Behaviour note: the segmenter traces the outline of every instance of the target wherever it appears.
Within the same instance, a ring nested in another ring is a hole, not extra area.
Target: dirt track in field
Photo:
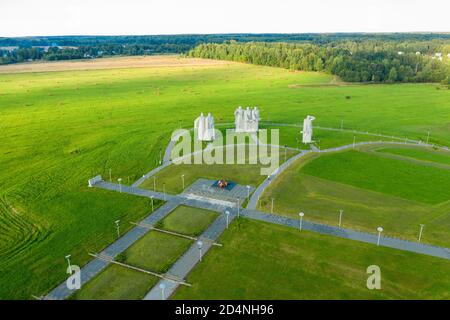
[[[142,56],[124,57],[104,58],[84,60],[54,61],[56,62],[38,62],[22,63],[0,66],[0,73],[13,73],[36,72],[61,71],[72,70],[81,70],[100,69],[146,67],[183,67],[208,66],[232,64],[234,62],[194,58],[183,58],[176,55],[166,55],[164,56]]]

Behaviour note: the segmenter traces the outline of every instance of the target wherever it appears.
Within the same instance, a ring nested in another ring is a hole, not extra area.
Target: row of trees
[[[191,45],[181,44],[163,44],[145,45],[135,44],[131,45],[111,44],[100,44],[102,45],[91,46],[69,47],[69,48],[54,46],[47,48],[42,47],[20,48],[13,50],[0,50],[0,64],[8,64],[34,60],[47,60],[51,61],[56,60],[64,60],[88,58],[95,58],[105,56],[124,55],[128,56],[133,55],[139,55],[162,54],[186,52],[192,47]]]
[[[350,41],[340,41],[323,45],[307,43],[303,44],[257,42],[245,43],[239,43],[232,41],[227,43],[217,44],[213,43],[201,44],[189,51],[188,56],[215,59],[227,60],[306,71],[322,71],[337,75],[345,81],[354,82],[442,82],[449,83],[450,65],[446,56],[442,59],[432,57],[433,52],[429,51],[433,43],[417,42],[409,42],[373,41],[369,40],[360,42]],[[448,49],[448,45],[441,43],[439,49]]]

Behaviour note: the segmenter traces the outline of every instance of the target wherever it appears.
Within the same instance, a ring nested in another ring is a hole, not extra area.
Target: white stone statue
[[[302,142],[305,143],[311,143],[313,142],[312,138],[313,130],[312,121],[316,119],[314,118],[316,117],[308,115],[304,120],[303,124],[303,128],[302,135],[303,133]]]
[[[197,140],[202,141],[211,141],[215,139],[214,124],[214,119],[210,112],[207,117],[205,117],[202,112],[201,114],[194,122],[194,129],[197,133]]]
[[[244,111],[240,105],[235,111],[234,116],[235,114],[235,131],[238,132],[243,132],[244,130]]]
[[[257,132],[259,128],[259,124],[260,116],[259,109],[255,106],[252,110],[248,106],[244,111],[241,106],[235,110],[234,116],[235,114],[235,132],[241,132],[250,133]]]

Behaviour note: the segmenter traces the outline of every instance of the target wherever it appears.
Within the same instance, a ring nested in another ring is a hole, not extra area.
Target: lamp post
[[[380,244],[381,234],[383,232],[383,228],[382,227],[378,227],[377,230],[378,231],[378,235],[377,246],[381,245]]]
[[[287,145],[284,145],[284,162],[286,162],[287,158]]]
[[[421,241],[421,239],[423,230],[424,224],[420,224],[420,228],[418,240],[419,244]]]
[[[185,180],[184,179],[185,175],[183,174],[181,175],[182,181],[182,188],[184,191],[185,187]]]
[[[117,234],[117,238],[121,237],[120,236],[120,227],[119,223],[120,225],[120,220],[116,220],[115,222]]]
[[[163,183],[163,200],[165,201],[166,200],[165,189],[165,183]]]
[[[118,178],[119,186],[119,192],[122,193],[122,185],[121,184],[122,178]]]
[[[343,211],[342,209],[338,211],[340,212],[339,215],[339,228],[341,228],[342,217]]]
[[[304,214],[305,213],[301,212],[299,214],[300,219],[299,222],[299,229],[301,232],[302,228],[302,223]]]
[[[151,200],[152,212],[154,211],[154,196],[151,196]]]
[[[226,218],[226,227],[228,230],[229,222],[229,217],[230,213],[227,209],[225,212]]]
[[[271,212],[273,215],[274,203],[274,198],[271,198]]]
[[[250,195],[250,191],[251,187],[248,185],[246,186],[247,190],[247,197],[248,199]]]
[[[153,184],[154,190],[156,193],[156,178],[154,175],[153,180]]]
[[[165,283],[161,282],[159,285],[159,287],[161,290],[162,300],[165,300],[165,290],[166,286]]]
[[[428,146],[430,134],[430,131],[429,132],[428,130],[426,143]]]
[[[199,240],[198,242],[197,240],[197,244],[199,251],[199,258],[201,262],[202,260],[202,250],[203,242]]]
[[[67,261],[70,274],[72,274],[72,270],[70,261],[71,255],[69,254],[70,255],[66,255],[65,258]]]
[[[238,196],[237,201],[237,205],[238,219],[240,216],[240,199]]]
[[[355,134],[354,136],[353,143],[353,148],[355,148],[356,138]]]

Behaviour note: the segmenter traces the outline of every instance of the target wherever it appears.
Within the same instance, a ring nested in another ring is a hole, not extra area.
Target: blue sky
[[[211,0],[80,0],[0,0],[0,36],[55,35],[112,35],[137,34],[228,33],[266,33],[343,32],[379,32],[450,31],[450,20],[447,15],[450,10],[450,0],[421,1],[417,0],[281,0],[262,0],[256,1],[234,0],[219,1]]]

